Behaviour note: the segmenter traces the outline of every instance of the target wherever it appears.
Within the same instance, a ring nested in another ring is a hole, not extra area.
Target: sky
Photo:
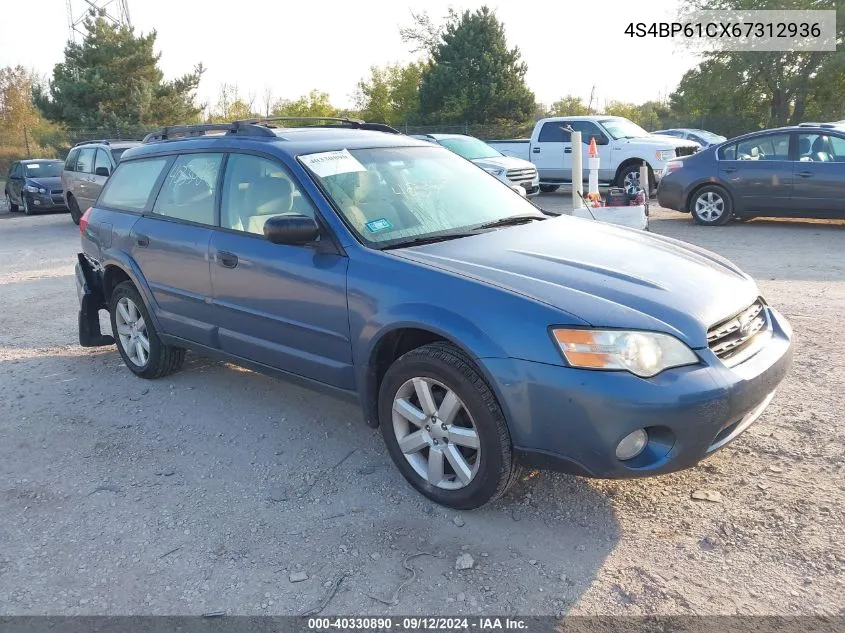
[[[526,80],[539,102],[548,104],[569,93],[588,101],[592,91],[599,109],[609,100],[636,102],[664,98],[674,89],[684,72],[695,65],[696,59],[671,39],[633,39],[623,32],[630,22],[672,21],[677,5],[676,0],[651,0],[639,4],[625,0],[560,1],[494,0],[487,2],[427,0],[423,2],[359,0],[307,2],[276,0],[240,0],[217,12],[209,0],[128,0],[130,18],[137,32],[157,31],[157,49],[161,54],[160,66],[168,79],[190,71],[200,61],[207,68],[199,87],[199,101],[215,104],[223,83],[236,84],[242,97],[254,94],[259,105],[269,89],[274,98],[294,99],[315,89],[328,93],[336,107],[352,107],[356,84],[375,65],[410,61],[418,57],[400,37],[398,28],[411,25],[411,12],[427,11],[432,18],[445,17],[449,7],[459,10],[490,6],[504,24],[509,46],[518,46],[528,67]],[[24,28],[14,20],[0,20],[0,67],[19,64],[47,76],[61,59],[69,33],[66,0],[39,0],[37,30]],[[82,13],[86,0],[69,0],[77,13]]]

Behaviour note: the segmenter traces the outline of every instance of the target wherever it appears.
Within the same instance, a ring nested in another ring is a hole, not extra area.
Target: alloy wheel
[[[115,316],[118,338],[122,348],[132,363],[139,367],[144,367],[149,360],[150,350],[150,343],[146,325],[142,314],[134,302],[129,297],[123,297],[118,301]]]
[[[481,458],[481,451],[478,430],[467,408],[456,392],[437,380],[425,377],[415,377],[402,384],[394,398],[392,414],[393,428],[400,450],[417,475],[434,487],[450,490],[456,490],[467,486],[478,472]]]
[[[624,176],[623,183],[623,187],[626,193],[637,193],[640,188],[640,174],[636,171],[631,171]]]
[[[725,210],[725,201],[719,194],[713,191],[708,191],[697,198],[695,204],[695,212],[698,217],[707,222],[714,222],[722,216]]]

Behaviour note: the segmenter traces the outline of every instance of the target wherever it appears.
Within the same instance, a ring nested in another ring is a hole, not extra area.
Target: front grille
[[[517,182],[525,180],[532,180],[536,175],[536,168],[528,168],[516,169],[512,169],[507,171],[507,176],[509,180]]]
[[[762,300],[759,299],[738,314],[710,328],[707,337],[709,347],[717,357],[724,361],[736,356],[751,345],[755,337],[766,329],[768,324]]]
[[[697,152],[697,148],[693,146],[694,147],[677,147],[675,151],[676,153],[676,157],[691,155]]]

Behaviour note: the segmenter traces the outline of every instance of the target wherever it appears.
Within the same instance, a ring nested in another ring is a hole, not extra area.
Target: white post
[[[645,193],[647,199],[650,194],[650,184],[648,176],[648,169],[647,165],[644,161],[640,167],[639,176],[640,187]]]
[[[571,144],[572,152],[571,157],[572,205],[573,211],[584,206],[582,197],[583,193],[582,145],[582,135],[580,131],[573,131],[571,134]]]
[[[600,159],[597,154],[593,157],[593,146],[591,143],[590,150],[590,155],[588,159],[588,167],[589,171],[588,178],[588,196],[592,197],[594,193],[597,197],[599,193],[598,178],[598,173],[600,165]]]

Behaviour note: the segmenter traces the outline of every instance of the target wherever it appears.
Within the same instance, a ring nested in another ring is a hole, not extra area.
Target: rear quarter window
[[[98,206],[114,209],[141,212],[146,208],[155,189],[156,184],[164,168],[168,162],[168,158],[154,158],[120,163],[106,184],[97,202]]]

